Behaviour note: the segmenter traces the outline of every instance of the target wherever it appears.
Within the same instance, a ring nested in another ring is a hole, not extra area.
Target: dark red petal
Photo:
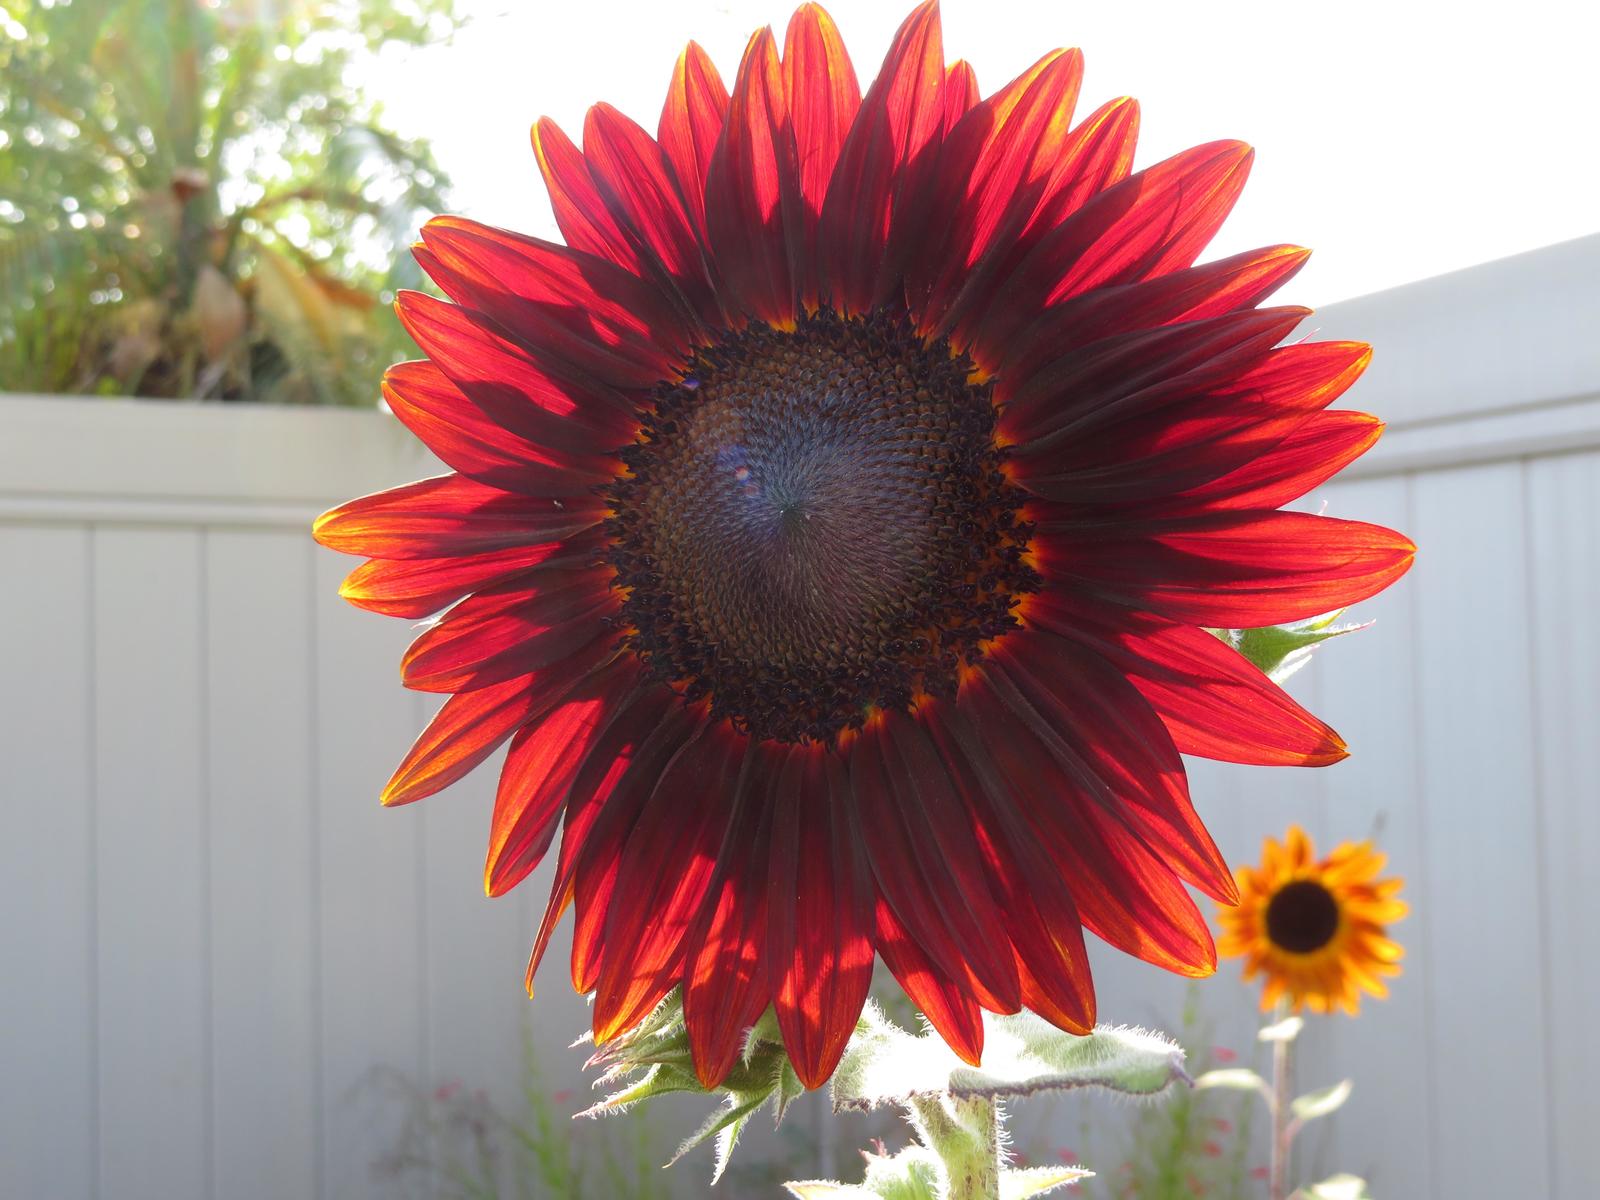
[[[860,105],[860,92],[855,73],[839,31],[827,13],[818,4],[806,3],[794,12],[786,33],[782,67],[798,158],[799,195],[803,206],[803,238],[798,259],[793,264],[801,303],[811,309],[817,305],[823,280],[817,253],[817,230],[825,195],[842,147]]]
[[[843,146],[825,196],[819,232],[819,252],[831,277],[828,297],[833,307],[847,313],[863,313],[886,296],[890,273],[883,270],[897,193],[908,186],[905,169],[940,132],[944,116],[942,96],[946,76],[937,1],[925,0],[902,23],[879,72],[863,100]]]
[[[402,659],[401,672],[405,686],[420,691],[455,692],[475,689],[542,669],[601,640],[615,638],[605,619],[619,605],[607,571],[581,567],[542,571],[536,578],[515,580],[495,588],[481,590],[454,606],[411,644]]]
[[[1002,916],[990,893],[963,809],[931,746],[908,719],[896,714],[878,728],[867,728],[850,747],[851,784],[856,798],[856,811],[879,895],[892,907],[898,923],[948,977],[968,982],[978,1003],[995,1011],[1015,1012],[1020,1004],[1019,986]],[[888,728],[890,724],[905,727],[899,737]]]
[[[938,968],[918,943],[899,922],[888,902],[880,895],[876,903],[874,943],[885,964],[912,1002],[957,1055],[973,1067],[981,1064],[984,1035],[979,1004],[964,981],[958,983]]]
[[[555,218],[568,247],[610,261],[638,276],[648,271],[647,261],[617,212],[607,205],[583,154],[554,121],[541,116],[531,129],[531,142],[550,197]]]
[[[769,28],[752,36],[736,77],[722,134],[709,168],[706,185],[706,215],[708,238],[716,268],[733,306],[777,327],[791,327],[795,318],[795,284],[790,264],[800,258],[802,215],[795,141],[776,44]]]
[[[510,432],[530,442],[577,455],[595,456],[633,440],[639,426],[629,402],[614,390],[592,387],[582,388],[553,379],[514,343],[503,337],[467,309],[418,292],[401,291],[394,306],[403,326],[431,361],[483,412]]]
[[[747,1031],[768,1007],[771,997],[765,959],[769,863],[777,780],[784,756],[759,747],[752,751],[747,781],[720,854],[715,875],[688,940],[683,978],[683,1012],[694,1068],[703,1088],[718,1086],[737,1062]]]
[[[890,713],[882,729],[892,788],[898,799],[900,816],[911,835],[919,865],[948,911],[946,926],[966,943],[963,959],[984,990],[979,993],[979,1002],[1000,1012],[1015,1012],[1021,1004],[1013,983],[1015,962],[1007,952],[1006,915],[990,891],[985,862],[974,840],[974,831],[954,780],[920,719]]]
[[[623,694],[638,685],[638,669],[631,658],[621,658],[598,671],[541,719],[524,725],[514,737],[500,775],[492,817],[484,875],[485,892],[492,897],[505,894],[537,868],[552,840],[578,771]]]
[[[871,941],[875,895],[862,844],[855,835],[846,806],[852,802],[840,758],[817,746],[792,750],[775,796],[767,927],[767,969],[775,1010],[787,1052],[799,1077],[808,1089],[820,1087],[833,1073],[854,1030],[870,987],[875,954]]]
[[[406,804],[433,794],[469,773],[524,723],[552,707],[595,665],[592,661],[569,661],[537,676],[525,676],[450,697],[424,729],[383,790],[380,799],[385,806]]]
[[[682,973],[687,936],[707,894],[738,803],[747,786],[744,768],[747,739],[717,726],[683,747],[667,766],[623,847],[606,914],[603,953],[594,1001],[593,1033],[601,1044],[636,1024],[676,985]]]
[[[1268,453],[1211,482],[1163,501],[1162,510],[1167,513],[1197,513],[1204,510],[1271,510],[1294,501],[1325,482],[1371,448],[1382,434],[1385,423],[1367,413],[1337,410],[1316,414],[1292,431]]]
[[[558,920],[573,899],[580,870],[587,861],[592,869],[608,860],[605,854],[586,859],[585,852],[610,841],[618,847],[658,776],[660,768],[688,735],[684,709],[670,690],[659,686],[644,686],[622,697],[590,748],[569,790],[555,877],[529,962],[527,984],[531,994],[534,976]],[[598,909],[601,925],[605,911],[602,903]]]
[[[1191,804],[1183,762],[1162,720],[1122,673],[1091,649],[1048,633],[1027,630],[1007,637],[990,658],[993,689],[1056,755],[1060,764],[1079,779],[1087,793],[1128,827],[1186,881],[1225,904],[1237,901],[1235,878]]]
[[[1093,197],[1126,177],[1131,166],[1139,123],[1139,105],[1126,97],[1102,106],[1071,131],[1056,140],[1053,161],[1036,165],[1044,173],[1026,197],[1029,215],[1004,238],[991,239],[988,253],[981,260],[973,259],[973,269],[950,277],[935,298],[924,304],[921,327],[928,336],[950,335],[956,344],[974,354],[985,372],[994,374],[1019,347],[1007,345],[973,343],[977,327],[991,307],[1006,302],[996,289],[1016,272],[1040,241]]]
[[[986,261],[997,263],[1009,252],[1038,209],[1070,135],[1070,119],[1082,78],[1082,54],[1057,50],[1045,56],[1015,80],[968,112],[949,134],[940,151],[934,189],[927,202],[927,252],[908,261],[906,287],[914,312],[943,313],[974,270]]]
[[[1097,290],[1053,306],[1039,315],[1012,343],[1002,348],[995,388],[996,403],[1005,404],[1045,365],[1061,359],[1094,342],[1148,329],[1218,317],[1253,307],[1297,272],[1309,256],[1309,251],[1294,246],[1276,246],[1241,254],[1136,283]]]
[[[395,417],[448,466],[482,485],[544,498],[590,495],[595,487],[614,476],[618,468],[613,460],[597,456],[577,456],[531,442],[510,432],[470,400],[432,362],[416,361],[392,365],[383,376],[382,393]]]
[[[416,619],[436,614],[470,592],[507,583],[537,570],[588,565],[595,560],[599,544],[592,538],[573,542],[514,547],[462,558],[374,560],[354,569],[341,584],[340,595],[355,606],[387,615]]]
[[[1359,343],[1307,343],[1276,349],[1233,378],[1217,384],[1216,364],[1207,364],[1167,384],[1117,403],[1120,418],[1110,423],[1096,422],[1091,436],[1078,427],[1046,443],[1018,445],[1012,461],[1011,477],[1035,494],[1066,504],[1118,504],[1161,499],[1205,485],[1267,454],[1359,377],[1371,353]],[[1222,361],[1239,362],[1239,354],[1227,354]]]
[[[1101,288],[1157,277],[1191,265],[1230,211],[1248,173],[1252,152],[1240,142],[1218,142],[1192,149],[1127,178],[1099,193],[1040,239],[1014,271],[993,290],[997,302],[979,313],[964,339],[976,346],[981,361],[997,361],[1002,350],[1043,308]]]
[[[423,244],[414,254],[447,296],[495,321],[500,330],[529,349],[541,367],[580,384],[604,383],[613,388],[647,388],[670,376],[693,340],[694,331],[661,286],[601,259],[564,246],[455,217],[435,217],[423,227]]]
[[[714,150],[722,132],[729,96],[715,65],[699,45],[691,41],[678,59],[658,127],[658,141],[677,179],[692,226],[703,242],[705,237],[704,202],[705,182]]]
[[[1158,413],[1173,402],[1227,386],[1260,363],[1310,311],[1299,307],[1244,311],[1210,319],[1130,333],[1091,344],[1065,356],[1039,372],[1002,409],[997,431],[1002,440],[1018,446],[1019,452],[1076,451],[1074,443],[1127,419]],[[1092,453],[1093,443],[1082,447]]]
[[[350,501],[317,517],[312,533],[320,544],[340,552],[384,559],[437,559],[466,557],[556,542],[589,528],[604,518],[604,505],[592,496],[561,501],[531,497],[490,487],[456,473],[429,478]]]
[[[1241,655],[1206,630],[1153,617],[1130,615],[1114,624],[1093,608],[1054,591],[1028,598],[1026,621],[1091,648],[1125,675],[1163,719],[1181,752],[1215,759],[1261,765],[1324,766],[1347,757],[1345,744],[1332,729],[1306,710]]]
[[[702,319],[713,320],[717,312],[707,275],[700,238],[690,219],[671,168],[661,148],[641,127],[609,104],[600,103],[589,109],[584,130],[584,152],[595,181],[617,219],[650,254],[652,267],[656,267]]]
[[[1015,952],[1023,1006],[1071,1033],[1085,1034],[1094,1026],[1096,1009],[1093,982],[1076,907],[1069,886],[1041,846],[1010,795],[989,789],[961,746],[962,736],[952,732],[952,725],[965,725],[956,705],[937,703],[928,706],[929,723],[941,756],[968,809],[975,839],[993,893],[1006,914],[1007,933]]]
[[[1375,525],[1293,512],[1231,512],[1206,516],[1121,524],[1041,524],[1031,544],[1037,563],[1054,586],[1074,586],[1117,604],[1152,611],[1182,622],[1215,627],[1248,628],[1296,620],[1338,610],[1381,591],[1410,569],[1416,546],[1397,532]]]
[[[1215,970],[1216,955],[1207,924],[1177,876],[1124,824],[1086,794],[1080,782],[1061,767],[1056,757],[989,687],[981,672],[964,688],[960,703],[971,723],[969,731],[961,733],[961,747],[990,797],[1016,805],[1070,887],[1083,925],[1112,945],[1169,970],[1192,976],[1208,975]]]
[[[941,106],[940,129],[935,136],[941,138],[948,135],[963,116],[980,102],[980,93],[975,71],[966,60],[958,60],[949,66],[944,84],[940,94]]]

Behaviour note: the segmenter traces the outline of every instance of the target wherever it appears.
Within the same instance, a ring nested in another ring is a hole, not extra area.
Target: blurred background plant
[[[0,0],[0,386],[8,390],[305,403],[371,403],[381,368],[408,354],[410,345],[387,303],[396,287],[420,285],[420,274],[404,250],[423,216],[440,208],[445,181],[428,148],[389,129],[379,106],[351,86],[351,65],[392,45],[430,44],[451,37],[459,25],[454,0]]]

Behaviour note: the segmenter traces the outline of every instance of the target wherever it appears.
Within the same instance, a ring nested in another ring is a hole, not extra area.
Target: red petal
[[[638,276],[647,272],[647,261],[618,213],[605,202],[584,155],[554,121],[541,116],[531,129],[531,142],[550,197],[556,222],[568,247],[607,260]]]
[[[706,184],[706,215],[708,238],[720,278],[735,307],[778,327],[792,326],[795,318],[795,295],[790,263],[799,259],[802,218],[795,142],[777,49],[770,28],[753,35],[736,77],[722,134],[710,166]]]
[[[605,875],[664,764],[689,735],[687,713],[673,692],[661,686],[645,686],[624,697],[586,755],[569,791],[559,855],[549,900],[530,957],[526,981],[531,994],[533,978],[559,917],[573,900],[580,878],[591,880]],[[574,979],[579,978],[578,963],[588,969],[590,957],[598,967],[598,927],[603,925],[605,906],[603,899],[589,909],[588,933],[581,939],[574,931]]]
[[[1097,341],[1162,326],[1204,320],[1251,308],[1293,276],[1309,257],[1309,251],[1294,246],[1275,246],[1234,256],[1137,283],[1100,289],[1046,309],[1014,342],[1002,349],[995,392],[996,402],[1003,404],[1024,387],[1044,364],[1057,361]]]
[[[683,1012],[697,1078],[708,1089],[719,1085],[735,1065],[747,1031],[766,1009],[772,997],[763,955],[767,936],[767,897],[776,779],[783,757],[758,749],[717,865],[716,873],[688,942],[684,975]]]
[[[1409,570],[1416,547],[1404,536],[1379,526],[1300,513],[1242,512],[1124,524],[1041,524],[1031,544],[1036,560],[1052,583],[1073,585],[1119,605],[1152,611],[1181,622],[1215,627],[1250,628],[1330,613],[1379,592]]]
[[[312,533],[320,544],[340,552],[387,559],[436,559],[465,557],[556,542],[589,528],[604,518],[604,505],[590,496],[563,501],[531,497],[482,485],[460,474],[446,474],[352,500],[317,517]]]
[[[450,697],[427,725],[385,787],[380,798],[386,807],[409,803],[435,793],[464,776],[487,757],[521,725],[558,703],[594,663],[562,663],[558,669],[538,677],[525,676]]]
[[[1044,236],[994,293],[999,302],[979,314],[969,336],[985,359],[998,359],[992,348],[1004,348],[1042,309],[1096,289],[1157,277],[1191,265],[1224,220],[1242,188],[1253,153],[1238,142],[1216,142],[1187,151],[1105,189]]]
[[[412,643],[401,662],[402,682],[414,690],[444,692],[471,690],[543,669],[613,633],[604,619],[618,607],[608,572],[587,568],[544,570],[535,580],[520,580],[478,592],[457,604]]]
[[[678,182],[692,226],[701,239],[705,239],[705,182],[714,150],[721,135],[728,103],[728,93],[714,64],[699,45],[691,41],[677,61],[659,124],[658,141]]]
[[[945,82],[940,94],[941,106],[940,128],[936,136],[941,138],[948,135],[963,116],[980,102],[980,94],[975,72],[966,60],[957,60],[947,69]]]
[[[647,388],[672,374],[693,339],[693,330],[661,287],[606,261],[567,247],[455,217],[436,217],[423,227],[424,244],[415,255],[447,296],[487,316],[512,338],[530,349],[539,365],[579,384],[605,383],[614,388]]]
[[[955,782],[920,720],[890,713],[883,726],[885,756],[901,819],[910,833],[918,865],[948,916],[944,928],[957,934],[965,946],[962,959],[980,987],[979,1002],[995,1011],[1016,1012],[1021,1002],[1014,982],[1015,963],[1007,948],[1006,916],[990,891],[985,862],[974,840],[974,831]]]
[[[640,126],[608,104],[592,106],[585,122],[584,147],[590,171],[615,216],[650,253],[655,265],[703,319],[715,318],[716,308],[707,276],[699,234],[692,224],[670,166],[660,147]]]
[[[1301,307],[1245,311],[1215,318],[1126,334],[1088,345],[1039,371],[1004,407],[998,423],[999,437],[1032,454],[1064,448],[1075,449],[1071,443],[1129,418],[1159,412],[1174,401],[1225,386],[1257,365],[1309,312]]]
[[[482,484],[499,489],[542,497],[586,496],[617,472],[613,460],[591,456],[582,458],[531,442],[510,432],[471,401],[434,365],[425,361],[399,363],[385,371],[381,391],[393,414],[446,465]]]
[[[971,110],[950,133],[941,148],[935,188],[927,203],[929,251],[908,262],[907,289],[914,311],[943,312],[978,264],[989,258],[992,264],[1009,252],[1038,209],[1069,137],[1070,119],[1082,79],[1082,55],[1078,51],[1052,51],[1015,80]]]
[[[573,542],[515,547],[468,557],[432,559],[373,560],[353,570],[340,586],[340,595],[357,607],[387,615],[416,619],[436,614],[472,591],[507,583],[536,570],[587,565],[594,561],[599,545],[593,538]]]
[[[605,918],[603,955],[595,994],[593,1032],[599,1044],[634,1026],[675,986],[682,972],[686,938],[706,896],[745,781],[743,769],[747,740],[716,726],[683,747],[666,768],[623,846]]]
[[[1060,766],[1055,755],[998,699],[981,673],[963,690],[961,705],[972,721],[972,734],[963,734],[962,749],[990,796],[1015,803],[1069,885],[1083,925],[1109,943],[1147,961],[1184,975],[1203,976],[1215,971],[1216,955],[1207,924],[1177,876],[1125,824],[1085,794],[1082,784]]]
[[[880,895],[876,903],[874,943],[888,968],[913,1003],[957,1055],[973,1067],[981,1064],[984,1035],[979,1004],[964,983],[957,983],[939,969],[897,919],[892,908]]]
[[[1044,442],[1017,446],[1011,476],[1033,493],[1067,504],[1122,503],[1161,499],[1205,485],[1266,454],[1346,389],[1359,376],[1370,354],[1366,346],[1354,343],[1311,343],[1280,348],[1226,382],[1214,383],[1218,374],[1235,372],[1229,365],[1252,357],[1248,344],[1175,380],[1114,404],[1121,418],[1110,424],[1097,423],[1091,436],[1080,425]],[[1171,403],[1160,404],[1163,395],[1177,395]]]
[[[913,186],[904,179],[905,169],[940,132],[944,114],[942,95],[946,75],[937,0],[924,0],[901,25],[879,72],[866,95],[843,146],[824,200],[819,233],[820,253],[831,275],[830,304],[847,313],[863,313],[886,296],[892,274],[883,268],[889,242],[891,217],[898,193]],[[907,194],[920,203],[920,192],[907,190]]]
[[[1104,810],[1114,814],[1185,880],[1225,904],[1237,901],[1235,878],[1191,804],[1182,760],[1162,720],[1122,673],[1093,651],[1050,634],[1027,631],[1007,637],[991,658],[991,678],[996,694],[1003,698]]]
[[[500,775],[492,818],[484,876],[486,894],[497,897],[512,889],[537,867],[549,847],[580,767],[613,713],[621,695],[637,686],[638,672],[631,659],[621,659],[611,666],[603,668],[541,719],[523,726],[513,739]]]
[[[501,336],[467,309],[418,292],[401,291],[394,306],[403,326],[432,362],[484,413],[510,432],[530,442],[581,456],[596,456],[633,440],[639,426],[631,404],[616,391],[594,386],[583,388],[554,380],[514,343]]]
[[[817,251],[817,229],[826,192],[842,147],[860,105],[860,91],[853,67],[837,27],[822,7],[808,2],[795,11],[786,33],[782,68],[797,150],[799,194],[803,205],[803,242],[795,264],[801,303],[811,309],[817,305],[822,281]]]
[[[966,725],[954,705],[940,703],[929,706],[932,728],[943,759],[965,802],[992,892],[1006,913],[1008,934],[1016,956],[1023,1005],[1070,1032],[1085,1034],[1094,1026],[1096,1008],[1093,983],[1078,912],[1069,887],[1004,789],[990,791],[961,748],[962,735],[952,734],[951,725]]]
[[[1047,139],[1056,143],[1051,161],[1038,163],[1038,169],[1048,171],[1023,198],[1030,214],[1004,237],[991,239],[989,253],[969,271],[951,278],[938,296],[926,305],[921,327],[930,337],[949,333],[956,344],[975,354],[984,370],[994,373],[1018,347],[1007,344],[975,344],[976,328],[990,308],[1007,303],[998,286],[1013,275],[1043,238],[1097,194],[1125,178],[1131,166],[1139,123],[1138,104],[1124,97],[1104,105],[1063,137],[1048,129]]]
[[[850,748],[851,784],[878,894],[892,907],[898,923],[946,976],[969,984],[979,1004],[995,1011],[1015,1012],[1020,1004],[1019,984],[1002,917],[990,894],[961,804],[924,736],[895,737],[887,728],[867,729]],[[908,724],[907,719],[896,714],[884,723]]]
[[[870,987],[874,958],[872,943],[874,889],[861,844],[850,823],[848,786],[839,757],[817,747],[792,750],[775,796],[771,868],[768,898],[767,966],[776,1014],[790,1060],[805,1087],[818,1088],[832,1075],[855,1028]]]
[[[1350,411],[1332,411],[1316,414],[1293,430],[1269,452],[1222,477],[1163,502],[1162,511],[1173,514],[1209,510],[1271,510],[1294,501],[1334,476],[1376,444],[1384,428],[1383,422],[1368,414]]]
[[[1343,740],[1328,726],[1310,713],[1236,651],[1205,630],[1156,618],[1128,616],[1120,628],[1104,620],[1103,616],[1057,592],[1029,598],[1027,621],[1087,646],[1123,672],[1163,719],[1181,752],[1215,759],[1260,765],[1323,766],[1348,757]]]

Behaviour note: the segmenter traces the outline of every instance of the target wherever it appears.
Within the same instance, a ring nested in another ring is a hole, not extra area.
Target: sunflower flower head
[[[1281,245],[1196,265],[1245,183],[1251,150],[1222,140],[1134,172],[1137,105],[1119,98],[1075,119],[1082,55],[1055,50],[986,98],[966,63],[947,63],[936,3],[912,11],[864,92],[833,21],[815,4],[752,38],[730,86],[693,42],[676,61],[655,135],[605,103],[590,109],[579,144],[542,119],[532,138],[565,245],[443,216],[426,225],[415,255],[447,299],[405,292],[396,307],[426,358],[392,367],[382,386],[391,411],[445,463],[448,473],[340,506],[316,523],[323,544],[365,557],[341,591],[362,608],[432,621],[402,659],[405,685],[448,697],[382,792],[387,805],[435,794],[508,744],[494,806],[484,881],[499,896],[527,877],[561,839],[529,982],[563,913],[574,912],[571,982],[594,997],[594,1036],[602,1045],[637,1025],[678,987],[694,1071],[707,1087],[729,1077],[750,1028],[769,1011],[799,1081],[818,1087],[840,1062],[880,957],[956,1054],[977,1064],[988,1013],[1031,1012],[1080,1034],[1096,1019],[1083,933],[1191,977],[1214,971],[1216,949],[1186,886],[1231,903],[1236,883],[1190,803],[1180,752],[1254,764],[1322,766],[1345,756],[1343,741],[1210,630],[1302,620],[1369,597],[1408,569],[1414,547],[1389,529],[1278,509],[1330,477],[1377,439],[1375,418],[1329,407],[1368,362],[1363,344],[1286,341],[1307,310],[1258,305],[1305,261],[1306,251]]]
[[[1355,1016],[1362,991],[1382,999],[1388,994],[1384,977],[1399,975],[1403,948],[1388,937],[1387,926],[1407,915],[1407,905],[1397,897],[1404,882],[1396,877],[1380,878],[1387,859],[1368,842],[1344,843],[1318,861],[1308,835],[1299,826],[1291,826],[1282,843],[1266,838],[1260,864],[1238,869],[1239,904],[1219,911],[1222,934],[1218,949],[1223,956],[1242,956],[1245,980],[1263,976],[1261,1008],[1268,1011],[1283,999],[1297,1012],[1307,1008],[1325,1014],[1341,1009]]]

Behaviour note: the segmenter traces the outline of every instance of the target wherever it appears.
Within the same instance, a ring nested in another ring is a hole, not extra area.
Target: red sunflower
[[[781,51],[769,29],[752,37],[730,93],[698,45],[679,57],[655,138],[605,103],[589,110],[581,149],[545,119],[532,136],[566,246],[447,217],[428,223],[415,254],[452,303],[406,293],[397,309],[428,359],[392,367],[382,389],[393,411],[454,472],[343,505],[316,523],[323,544],[369,557],[342,589],[355,605],[409,618],[442,613],[404,655],[407,686],[451,695],[383,790],[385,804],[413,802],[457,780],[509,740],[490,829],[486,888],[498,896],[530,874],[561,831],[556,877],[528,977],[565,909],[575,908],[572,981],[594,997],[596,1039],[617,1036],[679,985],[698,1072],[709,1086],[735,1063],[743,1030],[771,1004],[800,1079],[814,1087],[829,1077],[860,1012],[877,955],[960,1056],[979,1060],[982,1010],[1031,1009],[1067,1030],[1088,1029],[1096,1005],[1081,932],[1189,976],[1214,970],[1212,937],[1184,885],[1232,902],[1235,881],[1190,804],[1180,752],[1253,764],[1324,765],[1345,756],[1341,740],[1203,627],[1264,625],[1320,614],[1372,595],[1407,570],[1414,547],[1389,529],[1277,509],[1328,478],[1375,442],[1375,418],[1326,408],[1364,369],[1365,345],[1284,342],[1307,310],[1255,307],[1305,261],[1287,245],[1193,266],[1240,192],[1252,152],[1218,141],[1131,173],[1138,108],[1119,98],[1072,124],[1082,56],[1055,51],[986,100],[966,63],[946,66],[936,3],[911,13],[864,97],[834,23],[814,4],[795,13]]]

